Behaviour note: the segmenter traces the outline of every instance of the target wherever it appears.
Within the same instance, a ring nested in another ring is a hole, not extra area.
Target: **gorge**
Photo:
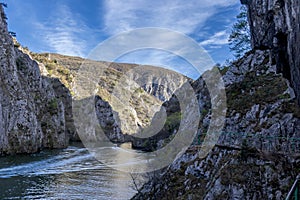
[[[201,156],[203,140],[208,135],[212,116],[212,100],[216,98],[210,94],[203,76],[196,80],[192,80],[173,71],[146,65],[141,72],[136,64],[115,63],[87,60],[81,58],[49,53],[34,53],[25,49],[8,33],[4,9],[0,6],[0,129],[0,155],[3,156],[28,153],[47,152],[51,149],[68,149],[59,151],[59,156],[65,156],[64,152],[73,153],[88,164],[87,169],[93,168],[97,163],[81,148],[68,147],[70,142],[80,142],[80,136],[77,132],[72,109],[72,101],[83,101],[76,98],[76,92],[73,88],[79,68],[83,62],[89,62],[96,66],[104,68],[104,75],[99,78],[95,100],[96,115],[99,123],[109,140],[117,144],[131,142],[134,148],[149,152],[162,148],[174,138],[182,120],[180,104],[174,92],[186,83],[190,83],[196,95],[201,115],[197,133],[192,144],[182,156],[178,158],[170,165],[153,173],[152,177],[138,190],[133,199],[284,199],[300,171],[300,57],[300,6],[299,0],[292,1],[272,0],[240,0],[247,6],[253,49],[241,58],[221,68],[215,67],[210,70],[219,70],[225,85],[227,107],[225,124],[216,144],[206,156]],[[146,130],[157,118],[158,122],[163,113],[166,113],[166,120],[157,134],[150,138],[136,139],[133,134]],[[127,97],[121,106],[118,98],[113,95],[121,93]],[[130,81],[117,85],[124,75]],[[8,169],[4,167],[0,171],[0,178]],[[70,161],[75,167],[81,164],[76,161]],[[41,168],[37,166],[38,172],[45,173]]]

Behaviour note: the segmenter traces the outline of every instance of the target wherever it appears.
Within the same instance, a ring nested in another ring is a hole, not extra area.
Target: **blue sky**
[[[128,31],[136,28],[151,27],[157,27],[166,28],[183,33],[192,38],[200,45],[205,48],[216,63],[224,63],[225,59],[232,58],[232,53],[229,51],[227,39],[240,7],[239,0],[191,0],[187,1],[177,0],[150,1],[148,0],[129,0],[125,1],[117,0],[89,0],[87,1],[79,0],[2,0],[9,5],[6,9],[9,25],[9,30],[17,33],[17,39],[23,45],[29,47],[32,52],[52,52],[69,55],[86,57],[93,48],[103,41],[123,31]],[[164,66],[174,64],[174,59],[171,64],[164,61],[165,51],[158,56],[159,52],[144,52],[139,53],[133,53],[128,56],[123,56],[117,61],[124,62],[131,62],[145,64],[152,64]]]

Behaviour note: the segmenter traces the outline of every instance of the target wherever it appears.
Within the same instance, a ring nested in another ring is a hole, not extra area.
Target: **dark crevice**
[[[277,0],[276,4],[279,8],[283,8],[285,3],[284,0]]]
[[[284,78],[289,79],[287,80],[291,81],[291,75],[289,62],[288,55],[288,50],[287,45],[288,43],[287,38],[287,34],[286,34],[282,32],[278,32],[275,36],[277,40],[277,44],[274,46],[273,51],[275,55],[276,65],[277,73],[282,73]]]

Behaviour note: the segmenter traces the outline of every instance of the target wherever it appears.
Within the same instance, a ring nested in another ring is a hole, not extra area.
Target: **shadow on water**
[[[95,159],[85,148],[80,145],[75,145],[63,150],[47,150],[36,154],[11,156],[0,158],[0,199],[18,199],[22,198],[29,199],[129,199],[137,192],[133,189],[130,174],[122,172],[109,168]]]

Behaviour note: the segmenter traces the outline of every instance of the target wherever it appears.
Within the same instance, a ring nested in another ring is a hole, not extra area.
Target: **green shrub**
[[[48,69],[46,70],[52,70],[56,69],[56,65],[53,63],[48,63],[44,66]]]
[[[256,104],[264,105],[268,104],[273,103],[287,96],[283,96],[283,94],[287,88],[286,82],[279,76],[269,74],[269,75],[256,76],[255,71],[247,74],[242,82],[232,84],[228,88],[226,92],[227,96],[227,103],[230,110],[235,110],[238,112],[243,114],[250,110],[253,105]]]
[[[167,117],[165,124],[165,128],[166,127],[168,131],[172,132],[175,129],[179,127],[181,119],[181,112],[177,112],[173,113]]]
[[[58,107],[58,102],[56,98],[51,99],[48,103],[48,109],[51,115],[53,115],[57,113]]]
[[[15,44],[14,42],[14,47],[19,48],[21,46],[20,43],[16,42]]]

